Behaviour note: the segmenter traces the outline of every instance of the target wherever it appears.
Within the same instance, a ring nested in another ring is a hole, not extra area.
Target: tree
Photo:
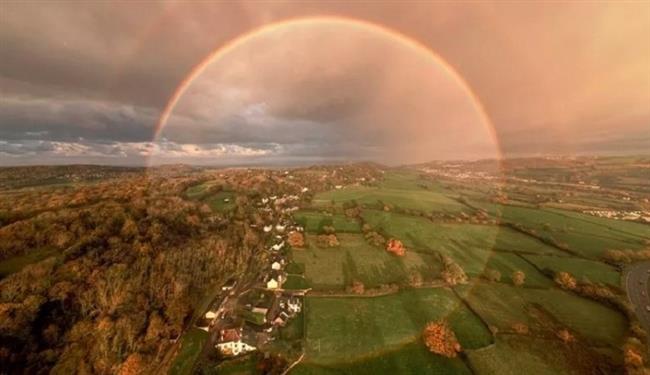
[[[570,273],[566,272],[559,272],[555,275],[554,280],[560,287],[564,289],[571,290],[575,289],[577,287],[577,283],[575,279]]]
[[[420,272],[416,270],[413,270],[409,275],[409,285],[413,286],[414,287],[419,287],[423,284],[423,280],[422,276]]]
[[[347,288],[349,293],[360,294],[358,295],[364,294],[365,290],[365,288],[364,284],[360,281],[354,280],[356,281],[353,281],[352,285]]]
[[[288,235],[287,241],[292,248],[301,248],[305,246],[304,236],[301,232],[295,231],[291,231]]]
[[[525,282],[525,280],[526,276],[524,272],[520,270],[517,270],[513,272],[512,277],[513,284],[516,286],[522,286]]]
[[[422,334],[424,343],[430,352],[450,358],[455,358],[462,350],[461,346],[456,337],[454,332],[451,329],[446,321],[439,321],[435,322],[429,322],[425,327]]]
[[[462,267],[455,262],[451,257],[446,256],[442,255],[442,260],[444,268],[441,274],[442,279],[449,285],[452,286],[459,284],[465,284],[468,282],[468,278]]]
[[[501,274],[498,270],[492,269],[486,269],[485,272],[485,278],[490,281],[495,282],[499,282],[501,278]]]

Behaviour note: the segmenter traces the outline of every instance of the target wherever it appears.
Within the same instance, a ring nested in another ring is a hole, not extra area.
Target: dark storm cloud
[[[374,4],[363,2],[138,2],[123,3],[60,1],[4,1],[0,6],[0,138],[3,154],[36,156],[54,152],[85,154],[97,161],[104,155],[126,155],[136,161],[140,146],[150,140],[160,109],[189,70],[216,47],[260,25],[287,18],[328,14],[359,18],[387,26],[424,43],[457,69],[477,94],[492,119],[506,151],[514,155],[549,152],[636,152],[649,149],[650,105],[650,5],[646,2],[489,3],[401,2]],[[402,123],[410,110],[408,97],[418,95],[392,81],[384,85],[382,77],[399,65],[392,56],[355,47],[339,54],[364,55],[366,61],[345,71],[336,71],[336,64],[309,65],[310,59],[334,61],[328,50],[313,40],[307,54],[286,45],[281,54],[274,48],[255,52],[292,56],[293,79],[274,73],[273,67],[256,72],[260,85],[249,84],[248,102],[267,107],[258,119],[254,113],[234,113],[227,107],[225,118],[186,118],[186,122],[204,121],[207,125],[187,133],[179,132],[170,144],[243,145],[243,152],[254,153],[251,149],[279,150],[297,157],[371,154],[375,148],[395,136],[395,132],[372,129],[377,122],[392,123],[407,135],[414,130]],[[398,87],[404,100],[397,105],[377,105],[376,94]],[[453,155],[453,134],[448,147],[442,142],[439,147],[441,157]],[[415,91],[420,86],[415,77],[412,86]],[[360,110],[374,110],[375,116]]]
[[[134,107],[130,105],[99,101],[79,99],[69,99],[17,97],[4,96],[0,104],[0,113],[2,124],[0,128],[0,139],[13,140],[25,138],[60,141],[71,141],[79,139],[125,141],[147,141],[152,139],[152,128],[156,118],[157,112],[151,109]]]

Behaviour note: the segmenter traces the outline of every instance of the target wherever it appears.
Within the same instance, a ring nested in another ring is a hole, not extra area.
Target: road
[[[219,311],[234,311],[237,305],[239,297],[245,292],[252,288],[254,284],[256,274],[251,276],[247,271],[239,280],[236,285],[235,288],[230,291],[224,291],[219,297],[220,301]],[[210,326],[209,331],[209,336],[204,345],[198,358],[194,363],[192,373],[196,373],[197,367],[201,360],[207,357],[216,350],[215,345],[219,338],[220,331],[225,328],[225,321],[221,319],[217,318],[214,325]],[[250,270],[253,265],[253,261],[252,257],[248,264],[247,269]]]
[[[650,261],[632,264],[625,269],[624,278],[624,284],[628,297],[634,308],[640,323],[646,332],[650,332],[650,311],[646,311],[646,307],[650,305],[649,285],[650,273]]]

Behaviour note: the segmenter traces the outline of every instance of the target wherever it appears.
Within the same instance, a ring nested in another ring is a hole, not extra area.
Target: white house
[[[280,270],[281,268],[281,264],[278,262],[276,261],[272,263],[271,268],[274,270]]]
[[[267,198],[262,198],[262,203],[265,204],[269,202],[269,199]]]
[[[207,313],[206,311],[205,318],[208,319],[215,319],[217,317],[217,313],[212,311],[208,311]]]
[[[341,189],[342,187],[342,185],[335,185],[335,189]]]
[[[281,233],[285,231],[286,226],[278,224],[277,224],[275,228],[276,230],[277,231]]]
[[[283,240],[281,243],[273,245],[272,248],[273,251],[277,251],[281,250],[284,246],[285,244]]]
[[[273,225],[267,225],[269,226],[264,226],[263,229],[264,232],[267,233],[271,231],[273,227],[271,226]]]
[[[267,285],[267,289],[276,289],[280,286],[279,285],[278,281],[272,278],[268,281],[267,282],[266,287]]]
[[[301,310],[301,303],[299,299],[295,298],[293,299],[289,299],[287,305],[288,311],[292,313],[299,313]]]
[[[301,190],[302,193],[304,193],[308,191],[309,189],[307,187],[303,187]]]
[[[257,350],[256,348],[240,340],[236,341],[231,341],[215,344],[216,348],[224,355],[229,356],[235,356]]]

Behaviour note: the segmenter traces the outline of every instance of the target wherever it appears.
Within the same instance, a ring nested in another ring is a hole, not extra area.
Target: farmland
[[[395,259],[385,252],[366,243],[361,235],[349,234],[338,234],[340,246],[331,248],[318,246],[312,236],[306,236],[311,247],[304,249],[294,250],[293,255],[294,261],[305,266],[305,276],[313,288],[323,290],[342,289],[354,280],[362,281],[367,287],[376,287],[382,284],[399,283],[404,283],[410,271],[415,270],[430,274],[431,278],[439,272],[440,266],[435,258],[429,254],[411,252],[402,259]]]
[[[451,181],[444,183],[423,177],[412,170],[390,170],[375,186],[350,185],[316,194],[310,205],[294,215],[307,231],[305,248],[292,250],[292,259],[314,290],[306,299],[305,358],[291,373],[300,374],[415,372],[426,373],[473,373],[486,374],[515,373],[523,368],[542,374],[582,373],[594,368],[607,372],[615,371],[623,365],[620,349],[624,342],[628,323],[625,314],[615,307],[559,288],[553,278],[561,272],[569,273],[581,285],[601,285],[619,295],[622,269],[601,260],[604,253],[612,249],[641,250],[648,246],[648,225],[604,219],[558,208],[570,205],[557,203],[541,207],[525,203],[546,190],[554,197],[564,189],[538,186],[529,191],[519,190],[518,198],[506,204],[486,199],[492,190],[487,186],[460,185]],[[449,322],[466,355],[453,359],[428,354],[419,334],[426,322],[441,320]],[[445,287],[441,283],[444,256],[452,259],[469,277],[469,284]],[[402,241],[406,250],[403,256],[398,257],[365,240],[369,231]],[[335,247],[321,246],[316,238],[328,225],[339,242]],[[412,277],[415,272],[421,276],[422,286],[413,288]],[[349,287],[355,282],[362,282],[365,291]],[[610,199],[592,197],[593,201],[605,205]],[[347,215],[348,207],[358,207],[360,212]],[[515,273],[523,274],[522,280],[515,280]]]
[[[358,358],[377,356],[418,340],[421,328],[427,321],[448,318],[457,331],[461,344],[469,348],[475,348],[489,345],[492,339],[487,327],[462,304],[451,291],[444,289],[425,289],[404,291],[393,295],[374,297],[352,297],[340,298],[316,297],[307,299],[307,361],[311,363],[324,364],[342,362],[353,362]]]
[[[582,184],[570,181],[572,172],[516,171],[517,179],[495,177],[474,164],[438,164],[392,168],[366,164],[281,170],[244,169],[222,170],[183,168],[160,171],[160,177],[147,180],[131,171],[106,183],[81,176],[70,186],[28,185],[0,193],[8,199],[0,200],[1,294],[8,341],[15,340],[39,355],[33,356],[5,347],[15,359],[10,372],[28,362],[31,368],[70,373],[78,363],[100,374],[138,362],[147,372],[248,374],[268,371],[282,372],[300,358],[290,374],[388,373],[493,374],[528,372],[544,374],[631,373],[645,357],[646,306],[650,304],[645,263],[633,264],[635,276],[629,279],[629,263],[650,259],[650,233],[642,215],[650,208],[635,180],[608,181],[608,186],[635,185],[634,189],[623,191],[592,187],[597,177]],[[225,326],[240,330],[254,352],[229,360],[214,351]],[[206,310],[221,311],[208,326]],[[52,350],[38,344],[45,335],[52,344]],[[643,213],[625,218],[618,210]],[[592,212],[616,212],[610,219]],[[223,290],[226,280],[237,286]],[[438,336],[426,336],[430,326]],[[529,182],[542,176],[550,181]],[[635,296],[633,306],[625,293]],[[117,345],[127,339],[131,346]]]

